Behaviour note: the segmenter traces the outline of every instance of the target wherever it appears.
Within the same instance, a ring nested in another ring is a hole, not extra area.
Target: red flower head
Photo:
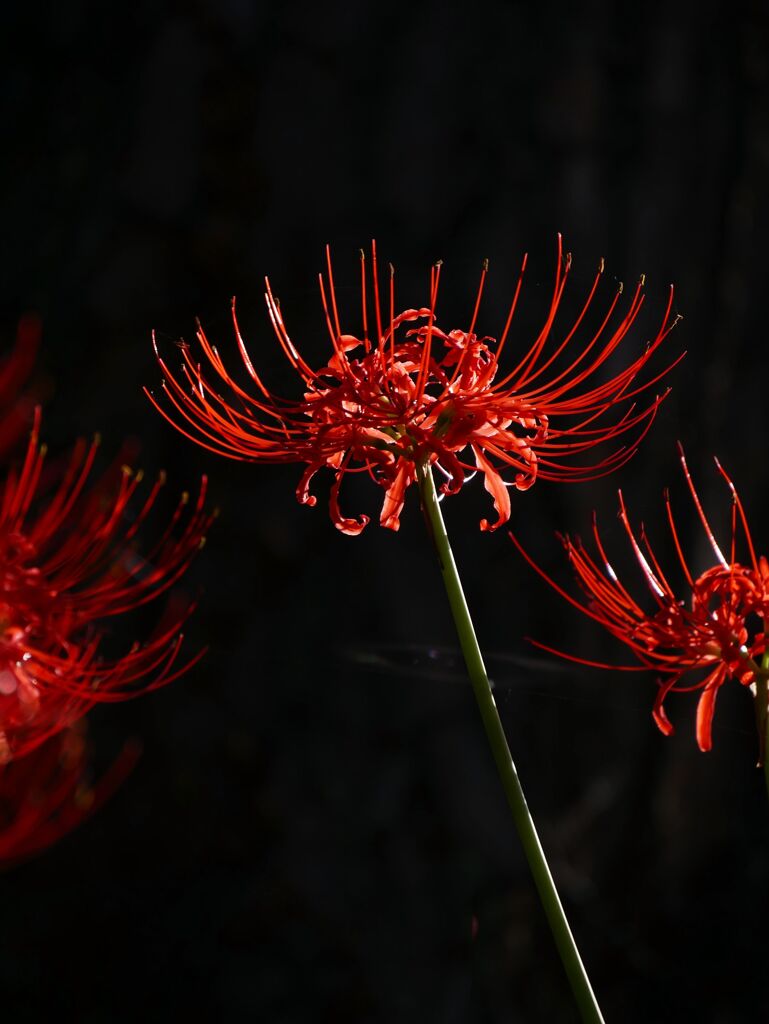
[[[7,868],[47,848],[95,812],[114,791],[135,764],[139,751],[135,744],[128,744],[113,764],[93,787],[89,782],[87,748],[82,721],[77,726],[63,730],[25,757],[0,766],[0,869]]]
[[[623,316],[614,317],[623,287],[619,286],[595,329],[576,348],[574,340],[598,289],[603,262],[576,321],[559,341],[553,341],[554,325],[571,265],[571,256],[563,257],[559,235],[559,254],[550,309],[532,346],[508,373],[498,368],[520,292],[526,258],[499,341],[475,333],[487,269],[485,264],[468,329],[442,330],[438,325],[436,309],[441,266],[432,267],[426,305],[395,314],[394,277],[391,268],[387,314],[381,309],[375,247],[372,243],[373,336],[370,331],[365,262],[361,253],[362,336],[342,332],[328,251],[326,280],[320,275],[321,297],[333,353],[327,364],[315,369],[301,355],[288,334],[280,308],[267,281],[265,300],[278,343],[301,379],[304,393],[298,400],[283,399],[270,392],[255,369],[241,337],[233,307],[234,334],[251,384],[249,391],[237,384],[199,324],[196,337],[214,378],[207,378],[188,345],[182,343],[183,367],[178,379],[157,352],[167,404],[147,395],[174,427],[205,448],[238,460],[307,464],[296,493],[301,503],[315,505],[309,489],[312,478],[323,467],[334,473],[330,499],[331,517],[339,530],[356,536],[367,525],[369,517],[347,518],[339,509],[339,490],[346,473],[364,472],[386,492],[379,523],[397,531],[407,488],[415,481],[418,463],[432,463],[444,474],[443,494],[457,493],[468,475],[480,470],[497,512],[496,522],[480,521],[482,530],[496,529],[510,517],[509,486],[525,491],[537,479],[586,480],[611,471],[629,459],[657,411],[659,396],[639,411],[631,401],[668,371],[638,384],[639,375],[671,329],[672,288],[664,319],[653,341],[614,377],[605,372],[642,307],[642,277]],[[596,464],[571,466],[567,462],[602,442],[628,435],[633,438]]]
[[[103,658],[104,620],[142,605],[176,583],[201,545],[212,516],[204,507],[207,480],[203,478],[198,499],[190,504],[184,494],[170,522],[143,555],[136,541],[150,514],[164,479],[161,475],[142,501],[133,502],[142,476],[124,467],[89,490],[87,486],[99,442],[76,444],[66,469],[51,495],[41,496],[40,477],[46,450],[38,446],[39,416],[38,412],[23,465],[0,486],[0,763],[28,753],[52,734],[80,718],[97,702],[119,700],[171,681],[201,656],[180,667],[181,627],[192,607],[171,614],[152,638],[115,661]]]
[[[630,524],[621,491],[619,495],[620,517],[655,606],[647,613],[623,586],[607,557],[594,519],[593,529],[598,558],[592,556],[578,538],[561,537],[579,583],[588,598],[587,606],[575,600],[534,563],[511,533],[514,544],[542,577],[573,605],[600,624],[632,650],[640,665],[611,666],[566,654],[536,642],[539,647],[587,665],[628,670],[654,669],[660,675],[659,688],[653,709],[654,721],[666,736],[674,731],[662,705],[670,691],[700,691],[696,723],[697,742],[702,752],[712,749],[712,722],[717,694],[726,679],[735,679],[754,690],[761,684],[764,705],[756,710],[760,726],[766,719],[766,671],[759,663],[766,648],[766,622],[769,615],[769,564],[764,557],[757,558],[741,501],[731,481],[716,459],[717,468],[732,492],[732,535],[728,559],[715,539],[696,492],[680,445],[683,472],[715,559],[715,564],[695,578],[685,559],[666,490],[665,501],[668,523],[685,581],[691,594],[687,602],[677,597],[653,552],[643,527],[637,537]],[[743,529],[749,555],[748,565],[736,561],[737,518]],[[761,727],[762,756],[764,731]]]

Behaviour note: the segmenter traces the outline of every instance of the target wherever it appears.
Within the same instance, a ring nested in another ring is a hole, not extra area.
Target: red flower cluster
[[[620,517],[656,608],[646,613],[620,581],[607,557],[594,519],[593,531],[598,558],[591,555],[579,539],[562,538],[577,579],[588,598],[587,607],[574,599],[538,567],[511,533],[514,543],[536,571],[568,601],[605,628],[632,650],[640,665],[612,666],[569,655],[537,642],[539,647],[587,665],[628,670],[652,669],[660,674],[659,690],[653,708],[654,721],[666,736],[674,731],[662,705],[670,691],[700,691],[696,722],[697,743],[702,751],[711,750],[713,717],[718,690],[730,678],[753,688],[768,675],[759,663],[766,649],[766,623],[769,612],[769,562],[756,555],[744,510],[734,485],[716,459],[718,469],[732,493],[732,526],[729,558],[721,550],[704,513],[681,449],[680,456],[686,481],[717,563],[695,577],[685,559],[666,490],[665,507],[674,545],[690,595],[688,605],[676,596],[642,528],[638,537],[632,529],[620,491]],[[738,518],[744,534],[749,555],[748,565],[736,561],[736,539]],[[759,722],[765,721],[766,709],[757,708]]]
[[[0,487],[0,869],[46,848],[96,810],[130,770],[139,752],[130,743],[94,788],[89,785],[83,715],[97,702],[122,699],[169,682],[202,656],[180,663],[181,628],[192,607],[171,611],[150,641],[113,660],[104,657],[105,620],[144,604],[176,583],[199,548],[213,516],[204,509],[206,480],[194,504],[184,494],[170,520],[143,553],[140,541],[164,480],[162,474],[142,500],[138,495],[142,475],[125,466],[111,469],[99,482],[89,485],[99,442],[77,444],[64,467],[45,467],[45,447],[39,446],[40,412],[21,392],[33,366],[40,333],[39,321],[33,316],[20,321],[13,351],[0,363],[0,456],[4,456],[33,421],[32,432],[21,467],[9,470]]]
[[[169,523],[143,554],[138,543],[164,480],[161,475],[142,500],[134,499],[142,477],[125,466],[89,488],[88,483],[99,442],[76,444],[65,470],[49,495],[41,482],[45,451],[38,443],[40,417],[38,412],[23,464],[0,485],[0,763],[28,753],[53,734],[81,718],[97,702],[118,700],[169,683],[201,656],[180,665],[181,627],[191,608],[174,613],[149,641],[114,661],[103,657],[104,620],[144,604],[176,583],[200,547],[213,515],[204,508],[206,489],[205,477],[195,502],[183,495]]]
[[[510,518],[509,487],[525,490],[538,478],[553,480],[588,480],[617,468],[630,457],[649,426],[662,398],[656,397],[645,407],[637,410],[632,400],[655,384],[671,367],[640,383],[638,378],[677,320],[671,317],[672,293],[656,337],[622,370],[612,375],[606,372],[639,313],[643,300],[641,278],[623,315],[615,315],[623,286],[619,285],[607,307],[581,344],[574,342],[596,295],[603,270],[603,261],[576,320],[557,342],[552,336],[571,265],[571,255],[562,256],[561,237],[550,309],[533,344],[508,373],[500,373],[500,360],[519,298],[526,258],[499,341],[475,334],[487,269],[485,264],[468,328],[443,331],[436,320],[441,264],[432,267],[427,301],[421,308],[395,313],[394,278],[391,267],[386,317],[382,311],[375,247],[372,243],[371,283],[374,321],[370,332],[366,263],[361,252],[362,336],[342,332],[328,250],[326,280],[320,275],[321,297],[333,354],[326,364],[314,369],[292,342],[268,280],[265,299],[277,340],[304,387],[302,398],[293,401],[273,395],[255,369],[240,334],[233,304],[234,329],[241,358],[252,384],[248,390],[236,382],[199,324],[196,339],[214,377],[211,383],[187,344],[181,343],[183,363],[180,379],[172,373],[154,346],[163,375],[164,402],[146,394],[170,423],[202,447],[234,459],[275,463],[298,462],[307,465],[296,493],[300,502],[315,505],[309,483],[323,467],[335,474],[330,494],[331,517],[339,530],[355,536],[369,522],[369,517],[347,518],[339,508],[339,489],[347,473],[364,472],[386,492],[379,523],[397,531],[407,488],[415,481],[418,464],[432,464],[444,475],[443,494],[456,494],[470,474],[481,471],[498,515],[492,525],[482,519],[481,530],[496,529]],[[567,461],[602,443],[630,435],[630,439],[596,464],[572,466]]]
[[[136,744],[128,744],[111,767],[93,786],[89,783],[87,750],[83,722],[76,727],[64,729],[27,756],[0,767],[0,869],[6,868],[43,850],[69,832],[98,809],[122,781],[134,765],[139,753]]]

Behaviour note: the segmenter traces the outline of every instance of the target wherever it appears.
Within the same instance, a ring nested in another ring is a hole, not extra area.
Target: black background
[[[730,500],[709,459],[717,452],[739,485],[760,549],[767,549],[766,315],[769,142],[769,21],[763,3],[512,3],[250,4],[243,0],[111,5],[71,1],[60,5],[15,4],[3,14],[0,328],[9,342],[19,314],[37,309],[45,326],[37,386],[46,394],[45,434],[55,452],[98,429],[110,454],[135,438],[148,472],[165,467],[179,491],[207,471],[222,515],[186,586],[204,591],[190,641],[211,646],[204,663],[164,692],[92,715],[97,758],[104,762],[129,734],[142,738],[145,757],[110,806],[53,850],[0,878],[0,999],[4,1021],[180,1020],[197,1010],[208,1019],[296,1022],[567,1022],[576,1020],[457,658],[449,614],[413,492],[398,535],[372,526],[357,540],[336,533],[324,510],[299,507],[293,495],[300,467],[265,468],[210,458],[164,425],[140,392],[159,381],[148,341],[153,327],[168,347],[200,317],[223,352],[232,352],[228,299],[235,293],[254,362],[281,381],[280,360],[262,303],[262,275],[269,273],[293,332],[316,363],[328,356],[315,279],[327,241],[334,246],[340,300],[357,325],[357,250],[373,236],[396,267],[401,306],[422,302],[430,262],[444,258],[444,327],[467,321],[483,257],[493,270],[479,328],[498,334],[522,251],[531,252],[525,313],[511,341],[522,352],[551,285],[557,230],[574,253],[573,304],[603,255],[610,280],[647,274],[648,303],[629,350],[652,333],[673,280],[682,321],[668,347],[689,352],[651,434],[635,460],[612,479],[572,487],[542,483],[514,499],[513,528],[551,573],[569,579],[554,530],[587,531],[596,506],[612,551],[626,550],[615,514],[617,484],[667,554],[661,491],[669,483],[694,567],[707,567],[707,546],[683,489],[673,443],[684,440],[704,503],[723,532]],[[748,693],[732,683],[720,695],[711,754],[696,750],[692,696],[669,701],[677,735],[665,740],[651,723],[652,677],[570,668],[527,647],[525,633],[599,659],[623,654],[534,577],[504,536],[477,533],[489,501],[478,480],[443,506],[513,751],[607,1022],[759,1021],[766,1012],[769,821]],[[351,486],[344,508],[376,514],[381,493]]]

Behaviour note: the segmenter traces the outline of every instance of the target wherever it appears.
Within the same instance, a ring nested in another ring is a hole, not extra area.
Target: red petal
[[[369,516],[361,515],[359,519],[346,518],[341,514],[338,500],[341,483],[345,473],[345,468],[337,472],[335,480],[330,492],[329,504],[331,517],[334,524],[342,533],[353,536],[359,535],[369,522]]]
[[[653,706],[652,713],[655,723],[659,729],[665,736],[671,736],[674,732],[674,727],[666,715],[663,705],[663,701],[674,685],[679,677],[675,677],[665,684],[659,683],[659,690]]]
[[[698,745],[701,751],[706,752],[712,748],[712,739],[711,730],[717,692],[724,680],[724,667],[720,666],[710,677],[702,692],[698,703],[696,723],[696,733]]]
[[[414,478],[414,469],[413,464],[409,459],[399,458],[396,475],[386,493],[380,516],[380,525],[397,532],[400,525],[400,516],[405,500],[405,492]]]
[[[483,531],[494,531],[510,519],[511,507],[509,493],[499,473],[485,457],[479,448],[473,445],[473,449],[478,467],[484,473],[484,485],[487,492],[491,494],[494,499],[494,505],[498,515],[496,522],[491,524],[485,519],[481,520],[479,528]]]
[[[301,478],[296,490],[297,499],[301,503],[312,507],[316,506],[317,498],[309,493],[309,487],[312,479],[321,467],[317,464],[308,464]]]

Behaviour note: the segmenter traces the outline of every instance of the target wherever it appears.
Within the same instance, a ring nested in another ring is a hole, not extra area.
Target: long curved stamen
[[[528,255],[526,252],[523,257],[516,286],[507,319],[504,326],[497,348],[497,360],[499,360],[507,339],[519,298],[521,290],[528,259]]]
[[[723,468],[718,458],[714,458],[717,469],[726,482],[730,489],[733,497],[733,502],[738,511],[749,550],[752,566],[757,573],[759,568],[754,545],[744,509],[738,493],[731,479]],[[732,531],[734,537],[734,525]]]
[[[679,457],[687,483],[689,489],[700,519],[712,549],[723,568],[728,568],[729,564],[716,541],[712,530],[706,517],[692,480],[686,460],[683,446],[678,442]]]

